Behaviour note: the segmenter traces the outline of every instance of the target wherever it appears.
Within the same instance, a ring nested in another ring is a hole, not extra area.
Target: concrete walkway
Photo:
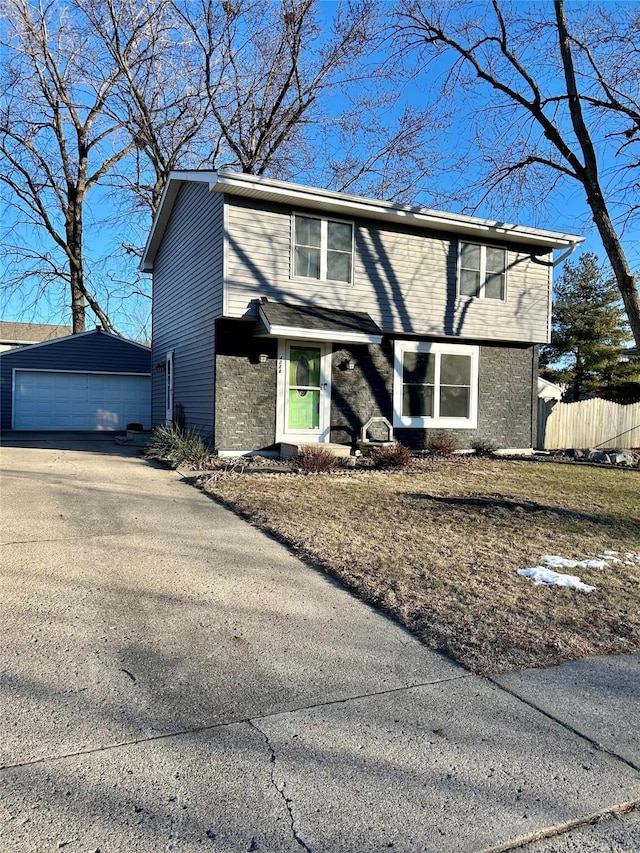
[[[394,850],[469,853],[513,849],[523,842],[528,853],[636,853],[640,848],[639,812],[588,822],[640,799],[640,655],[602,659],[493,679],[479,678],[422,646],[404,631],[301,562],[282,547],[182,481],[180,475],[145,463],[133,448],[85,442],[78,451],[60,441],[2,448],[2,537],[1,610],[3,674],[0,689],[0,851],[139,853],[163,851],[306,851],[336,853]]]

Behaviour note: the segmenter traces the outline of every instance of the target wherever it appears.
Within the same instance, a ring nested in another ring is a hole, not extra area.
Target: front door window
[[[317,431],[320,427],[320,401],[322,388],[321,379],[321,347],[291,345],[289,351],[289,359],[287,405],[288,430],[295,431],[308,430]]]

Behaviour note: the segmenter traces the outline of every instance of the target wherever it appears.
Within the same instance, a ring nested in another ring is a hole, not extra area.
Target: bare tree
[[[14,234],[22,230],[22,239],[7,247],[14,265],[14,283],[29,278],[63,285],[70,295],[73,332],[84,331],[87,305],[106,330],[113,326],[86,277],[84,251],[84,223],[86,198],[110,170],[134,148],[133,143],[121,135],[119,124],[106,114],[105,107],[121,73],[95,51],[89,35],[64,3],[44,5],[23,0],[3,0],[5,65],[3,75],[7,94],[0,119],[0,151],[5,162],[0,178],[5,189],[4,199],[10,207]]]
[[[95,37],[120,73],[120,78],[105,109],[120,122],[135,144],[135,156],[126,159],[112,180],[118,191],[126,190],[151,214],[155,214],[168,174],[172,169],[198,166],[214,158],[205,127],[211,113],[203,94],[203,69],[199,67],[189,35],[181,31],[182,19],[176,15],[171,0],[76,0],[77,5],[86,17]],[[140,45],[134,53],[131,44]]]
[[[477,123],[473,143],[484,160],[483,184],[486,192],[530,186],[540,199],[547,199],[560,181],[574,180],[581,188],[615,276],[636,342],[640,345],[640,295],[620,237],[638,209],[638,182],[640,127],[638,40],[640,16],[632,4],[616,4],[617,8],[571,9],[574,22],[570,28],[562,0],[554,1],[554,20],[550,20],[544,9],[494,1],[480,11],[477,5],[446,2],[399,4],[394,33],[402,50],[411,51],[420,67],[448,67],[440,94],[445,97],[454,93],[477,92],[478,86],[491,87],[491,103],[483,108],[470,106]]]
[[[338,6],[329,33],[323,32],[318,21],[316,0],[236,0],[219,4],[216,0],[174,0],[174,6],[199,53],[203,74],[203,92],[212,115],[211,133],[214,167],[238,167],[247,173],[287,178],[309,174],[309,156],[319,156],[317,131],[326,119],[326,98],[363,83],[370,86],[376,72],[365,62],[378,32],[378,6],[373,0],[345,3]]]
[[[36,299],[69,292],[74,331],[83,331],[88,308],[106,330],[113,328],[113,315],[127,299],[127,316],[134,310],[132,301],[148,295],[126,255],[138,256],[142,234],[157,208],[168,174],[172,169],[237,167],[248,173],[290,179],[386,197],[411,198],[418,180],[431,168],[421,144],[430,122],[410,107],[402,111],[398,87],[389,88],[375,50],[380,45],[382,8],[373,0],[348,0],[328,10],[313,0],[53,0],[0,0],[3,17],[3,84],[7,93],[0,117],[0,152],[5,162],[0,179],[10,221],[5,251],[12,272],[6,284]],[[108,248],[108,267],[101,268],[94,249],[98,233]],[[117,214],[129,233],[115,239],[113,224]]]

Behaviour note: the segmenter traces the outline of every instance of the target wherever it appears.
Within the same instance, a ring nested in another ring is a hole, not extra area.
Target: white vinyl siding
[[[40,430],[117,431],[124,430],[129,422],[141,423],[144,429],[150,428],[150,377],[144,376],[44,371],[25,371],[15,370],[13,395],[14,419],[13,428],[17,430]]]
[[[225,273],[225,317],[257,318],[256,299],[263,296],[275,301],[331,307],[337,310],[367,311],[375,322],[387,333],[532,343],[547,341],[550,269],[551,258],[548,252],[537,258],[513,245],[509,250],[509,283],[507,300],[471,299],[457,296],[458,241],[408,228],[393,228],[364,220],[354,223],[353,284],[348,286],[307,278],[292,278],[290,264],[292,239],[291,211],[273,205],[255,209],[247,201],[227,198],[228,246]]]
[[[408,341],[396,341],[394,349],[394,427],[475,429],[477,425],[479,347],[454,344]]]

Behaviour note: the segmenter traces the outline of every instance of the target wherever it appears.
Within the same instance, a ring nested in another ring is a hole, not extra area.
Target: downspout
[[[553,269],[568,258],[578,247],[579,243],[573,241],[565,251],[565,252],[552,262]]]
[[[552,298],[553,270],[561,263],[571,256],[583,240],[578,241],[570,241],[567,249],[556,259],[552,261],[552,265],[549,271],[549,298],[547,324],[547,334],[548,340],[550,340],[551,330]]]
[[[544,449],[539,447],[540,443],[540,437],[538,434],[538,411],[540,403],[537,394],[537,381],[539,364],[538,357],[539,348],[537,345],[534,349],[534,353],[532,361],[532,386],[534,390],[536,404],[532,408],[532,424],[531,424],[534,449]],[[578,247],[579,243],[575,241],[570,241],[568,248],[556,259],[552,261],[552,269],[554,269],[572,255]],[[548,334],[550,338],[551,328],[550,330],[552,305],[550,303],[548,318]],[[550,301],[552,298],[552,288],[550,288],[549,295]]]

